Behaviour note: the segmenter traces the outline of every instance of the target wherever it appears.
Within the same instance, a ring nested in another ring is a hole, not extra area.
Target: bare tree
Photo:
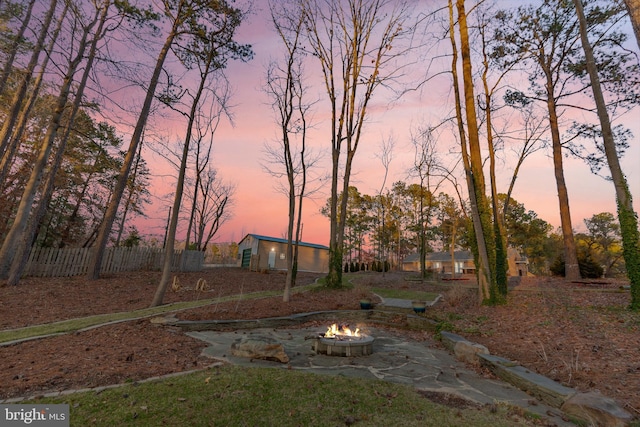
[[[458,228],[463,227],[466,219],[466,213],[463,207],[458,208],[456,199],[444,193],[438,194],[438,206],[440,221],[440,228],[443,235],[443,250],[449,249],[451,259],[452,271],[452,277],[455,277],[456,272],[455,255],[455,249],[457,244]],[[448,233],[448,240],[445,239]]]
[[[393,156],[395,144],[395,141],[392,134],[385,139],[382,140],[379,152],[377,155],[384,169],[384,174],[380,189],[378,192],[378,199],[381,210],[381,214],[380,245],[380,259],[383,263],[383,277],[387,270],[386,266],[388,262],[386,251],[388,243],[385,233],[385,228],[386,206],[388,197],[383,197],[383,193],[386,186],[386,182],[388,177],[389,169]]]
[[[501,295],[507,295],[507,280],[508,269],[506,236],[503,222],[498,205],[498,193],[496,177],[496,144],[498,140],[494,135],[494,120],[493,113],[497,108],[495,101],[496,94],[503,84],[503,82],[518,62],[514,61],[510,66],[502,69],[492,66],[489,53],[490,45],[487,35],[492,19],[488,16],[490,9],[480,13],[479,31],[481,43],[482,69],[481,77],[484,94],[484,98],[480,108],[484,110],[487,144],[489,155],[489,167],[491,202],[493,217],[493,228],[495,239],[495,271],[497,288]],[[490,80],[490,71],[494,68],[500,70],[492,83]]]
[[[546,147],[546,142],[543,138],[543,135],[548,132],[549,127],[548,122],[538,117],[535,112],[534,107],[531,103],[526,102],[519,110],[522,120],[522,128],[517,131],[523,135],[512,136],[502,132],[502,138],[506,140],[514,140],[516,144],[515,150],[517,155],[517,160],[512,173],[508,189],[506,193],[506,201],[510,200],[521,168],[526,158],[532,154]],[[510,203],[505,203],[503,208],[502,217],[503,224],[506,220]]]
[[[329,0],[300,0],[304,8],[307,35],[313,55],[317,58],[320,64],[330,111],[332,173],[330,207],[330,255],[327,285],[331,287],[342,287],[342,275],[343,247],[348,197],[339,198],[339,194],[348,194],[354,158],[361,140],[370,102],[379,87],[397,82],[404,70],[400,64],[402,60],[406,60],[409,47],[402,45],[405,37],[411,35],[413,30],[408,21],[410,11],[406,2],[383,0],[351,0],[336,2]]]
[[[283,295],[284,303],[290,300],[291,288],[296,284],[298,249],[301,238],[303,201],[306,195],[308,162],[310,154],[307,147],[308,113],[310,107],[305,100],[306,88],[303,77],[304,72],[303,63],[304,56],[302,37],[304,32],[305,18],[303,11],[295,2],[281,2],[276,4],[272,2],[270,6],[271,20],[274,28],[279,37],[284,53],[280,61],[273,60],[268,67],[266,79],[266,92],[271,100],[277,123],[280,128],[277,147],[266,147],[266,155],[273,165],[284,166],[284,172],[271,166],[265,166],[265,170],[274,177],[285,176],[287,184],[284,191],[288,198],[287,246],[286,251],[287,273]]]
[[[433,205],[433,194],[438,191],[439,187],[444,180],[441,164],[437,152],[438,151],[436,130],[431,127],[428,126],[418,129],[414,133],[412,130],[411,141],[414,151],[413,165],[409,171],[409,177],[419,178],[419,202],[418,223],[420,266],[421,276],[424,281],[427,275],[426,265],[427,243],[427,228],[431,220],[431,216]],[[432,186],[432,181],[436,182]]]
[[[225,3],[213,4],[206,2],[191,18],[189,25],[194,37],[186,42],[179,40],[176,55],[186,65],[195,63],[199,70],[199,84],[193,95],[189,112],[187,116],[188,121],[181,160],[168,233],[166,241],[162,276],[151,304],[152,307],[161,305],[168,285],[171,272],[176,232],[182,199],[191,137],[197,112],[200,107],[200,99],[211,74],[225,68],[228,60],[237,58],[245,60],[252,58],[252,50],[247,46],[238,44],[234,41],[235,31],[242,21],[246,14],[241,10],[230,6]]]
[[[204,251],[224,223],[231,218],[232,209],[234,202],[235,186],[225,182],[219,177],[216,170],[209,165],[206,170],[202,172],[197,190],[198,194],[198,201],[195,206],[194,217],[194,243],[197,250]]]
[[[197,114],[194,123],[194,146],[195,180],[192,176],[191,205],[185,243],[185,248],[189,248],[190,238],[193,230],[196,237],[196,246],[204,251],[207,245],[202,242],[201,226],[194,229],[197,211],[206,212],[206,201],[201,202],[198,196],[202,190],[204,198],[208,196],[209,192],[203,190],[211,186],[202,182],[218,175],[211,166],[214,135],[224,114],[233,124],[233,119],[228,110],[231,93],[228,80],[221,74],[214,75],[215,83],[210,85],[216,89],[209,90],[208,94],[211,99],[210,101],[204,100],[202,105],[209,105],[208,109],[202,107]],[[220,224],[219,220],[215,222]]]

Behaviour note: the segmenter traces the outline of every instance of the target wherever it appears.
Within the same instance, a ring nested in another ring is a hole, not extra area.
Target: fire
[[[324,335],[324,337],[329,338],[334,338],[343,336],[356,337],[360,336],[359,328],[357,328],[353,331],[345,324],[336,325],[335,323],[329,326],[327,331]]]

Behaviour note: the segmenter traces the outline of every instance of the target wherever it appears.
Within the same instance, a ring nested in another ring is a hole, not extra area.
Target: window
[[[455,264],[455,273],[462,273],[463,271],[464,266],[464,262],[460,261],[456,261]]]

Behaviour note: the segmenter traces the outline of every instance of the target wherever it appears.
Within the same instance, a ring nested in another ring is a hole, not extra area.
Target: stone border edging
[[[40,398],[52,398],[65,396],[78,393],[94,392],[94,393],[98,394],[106,390],[114,389],[132,385],[140,384],[168,379],[200,372],[213,368],[217,366],[221,366],[225,364],[224,362],[216,362],[199,369],[194,369],[186,371],[175,372],[163,375],[156,376],[134,381],[87,388],[68,390],[64,390],[39,394],[23,397],[19,397],[4,399],[5,400],[0,399],[0,404],[10,404],[19,403],[28,400],[34,400]]]
[[[376,309],[369,310],[344,310],[322,311],[295,314],[287,316],[257,319],[208,320],[194,321],[178,320],[174,318],[169,318],[163,323],[169,326],[174,326],[186,331],[214,330],[219,331],[242,329],[288,327],[297,326],[308,321],[321,320],[335,320],[340,318],[352,320],[360,320],[378,324],[393,326],[397,328],[418,329],[435,331],[436,323],[428,318],[408,313],[402,313],[395,311],[387,311]],[[391,323],[393,318],[404,317],[405,324]]]
[[[463,337],[447,331],[441,331],[442,344],[459,359],[468,363],[484,366],[488,368],[501,379],[530,394],[551,406],[559,409],[567,414],[591,425],[599,425],[615,427],[627,425],[633,420],[633,416],[622,408],[612,399],[602,395],[598,392],[581,393],[575,389],[563,385],[546,377],[531,371],[510,360],[497,356],[491,355],[486,347],[467,340]]]

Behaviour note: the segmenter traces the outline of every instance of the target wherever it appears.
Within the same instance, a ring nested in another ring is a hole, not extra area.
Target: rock
[[[477,365],[481,362],[479,362],[478,354],[489,354],[489,350],[484,346],[480,344],[472,342],[466,341],[459,341],[455,343],[453,351],[456,357],[463,362],[472,364]]]
[[[517,364],[517,363],[501,357],[488,354],[478,354],[481,364],[487,367],[501,379],[534,396],[547,404],[557,408],[561,407],[563,403],[576,393],[575,389],[567,387],[548,378],[531,371]]]
[[[575,417],[592,425],[611,427],[623,427],[629,424],[632,419],[632,415],[623,409],[612,399],[602,395],[598,392],[590,392],[586,393],[577,393],[565,401],[560,409],[567,414]]]
[[[478,365],[480,361],[477,354],[490,354],[488,349],[483,345],[468,341],[463,337],[443,330],[441,333],[442,342],[446,348],[453,352],[456,357],[463,362]]]
[[[281,344],[272,339],[264,337],[256,337],[247,336],[235,341],[231,346],[231,354],[238,357],[242,357],[252,359],[268,360],[283,363],[289,362],[289,358]]]
[[[462,341],[468,341],[464,337],[447,331],[441,331],[440,333],[443,345],[450,351],[453,352],[456,343]]]

